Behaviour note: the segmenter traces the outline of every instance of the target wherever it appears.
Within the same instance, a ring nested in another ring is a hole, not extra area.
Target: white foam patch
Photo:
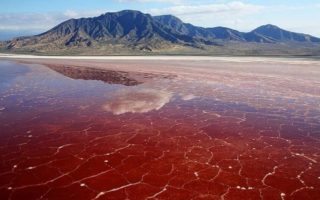
[[[182,100],[187,101],[191,100],[196,98],[197,97],[192,94],[187,94],[189,95],[182,95],[181,98]]]
[[[147,89],[137,90],[133,90],[122,90],[117,93],[112,97],[110,101],[106,103],[103,107],[104,110],[111,112],[116,115],[127,113],[145,113],[154,110],[158,110],[171,101],[172,94],[166,91],[160,90]]]

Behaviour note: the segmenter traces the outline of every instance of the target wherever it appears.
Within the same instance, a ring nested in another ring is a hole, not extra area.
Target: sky
[[[288,30],[303,33],[307,33],[315,36],[320,37],[320,0],[310,0],[306,1],[296,0],[0,0],[0,39],[7,39],[14,36],[30,35],[43,32],[64,21],[71,18],[75,18],[99,16],[104,13],[118,11],[128,9],[137,10],[154,15],[171,14],[178,17],[187,23],[191,23],[198,26],[208,27],[223,26],[246,32],[250,31],[259,26],[266,24],[273,24]]]

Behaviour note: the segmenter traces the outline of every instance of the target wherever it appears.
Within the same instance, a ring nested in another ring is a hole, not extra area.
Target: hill
[[[97,17],[88,18],[72,19],[68,20],[41,34],[33,36],[16,38],[10,41],[2,42],[0,48],[2,52],[66,55],[66,54],[97,55],[132,54],[188,54],[255,55],[319,55],[320,39],[306,34],[296,33],[285,30],[273,25],[265,25],[257,28],[250,32],[246,33],[235,30],[225,27],[204,28],[185,23],[177,17],[171,15],[155,16],[132,10],[123,10],[125,11],[106,13]]]

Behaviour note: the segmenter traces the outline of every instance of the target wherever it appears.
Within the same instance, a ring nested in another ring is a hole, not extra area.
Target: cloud
[[[64,12],[40,13],[0,13],[0,30],[46,30],[51,28],[57,25],[62,22],[71,18],[90,17],[99,15],[104,12],[98,10],[92,11],[76,11],[68,10]]]
[[[158,110],[170,101],[172,94],[166,91],[160,90],[147,89],[135,90],[129,89],[131,90],[122,90],[115,94],[103,107],[104,110],[111,112],[116,115],[127,113],[143,113],[148,112],[154,110]]]
[[[194,4],[176,5],[163,8],[159,8],[147,10],[146,12],[156,15],[171,14],[176,16],[180,18],[184,22],[193,24],[197,26],[210,27],[223,26],[235,29],[242,31],[249,31],[263,24],[258,16],[261,16],[266,9],[267,11],[267,6],[261,5],[259,4],[247,3],[239,1],[232,1],[226,2],[221,0],[220,3],[202,4]]]
[[[242,31],[250,31],[255,28],[263,24],[263,22],[261,22],[261,18],[257,17],[262,15],[264,11],[266,11],[268,7],[261,4],[247,3],[240,1],[219,1],[219,3],[201,4],[195,4],[175,5],[167,7],[147,10],[147,12],[153,15],[157,15],[170,14],[174,15],[178,17],[183,21],[197,26],[208,27],[223,26],[235,29]]]
[[[264,7],[264,6],[252,4],[249,4],[238,1],[233,1],[235,2],[223,3],[212,4],[202,5],[179,5],[161,9],[152,9],[149,11],[153,14],[164,14],[185,15],[206,14],[206,15],[215,14],[221,14],[225,13],[234,15],[235,14],[250,14],[255,13],[261,11]]]

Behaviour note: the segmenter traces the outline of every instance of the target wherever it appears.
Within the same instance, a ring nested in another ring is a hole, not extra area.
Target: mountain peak
[[[153,18],[157,21],[168,26],[172,28],[177,28],[179,29],[183,24],[182,20],[179,19],[179,18],[172,15],[161,15],[159,16],[154,16]]]
[[[126,9],[128,10],[123,10],[116,12],[108,12],[104,14],[117,14],[121,15],[122,14],[134,13],[138,14],[136,13],[143,14],[141,11],[136,10],[132,10]]]
[[[292,32],[282,29],[279,27],[271,24],[267,24],[259,27],[253,30],[251,33],[257,36],[262,36],[266,39],[271,41],[274,42],[278,41],[279,42],[320,42],[320,39],[309,35],[298,33]]]
[[[135,10],[122,10],[118,12],[108,12],[103,14],[99,16],[101,18],[113,16],[114,17],[118,17],[123,16],[132,17],[134,18],[138,16],[142,16],[151,18],[151,15],[149,14],[142,13],[141,11]],[[94,16],[93,18],[95,18]]]
[[[266,34],[264,33],[277,32],[284,30],[275,25],[271,24],[265,24],[267,25],[263,25],[258,27],[252,31],[251,32],[251,33]]]
[[[267,25],[263,25],[257,28],[256,30],[259,29],[282,29],[277,26],[272,24],[265,24]]]

